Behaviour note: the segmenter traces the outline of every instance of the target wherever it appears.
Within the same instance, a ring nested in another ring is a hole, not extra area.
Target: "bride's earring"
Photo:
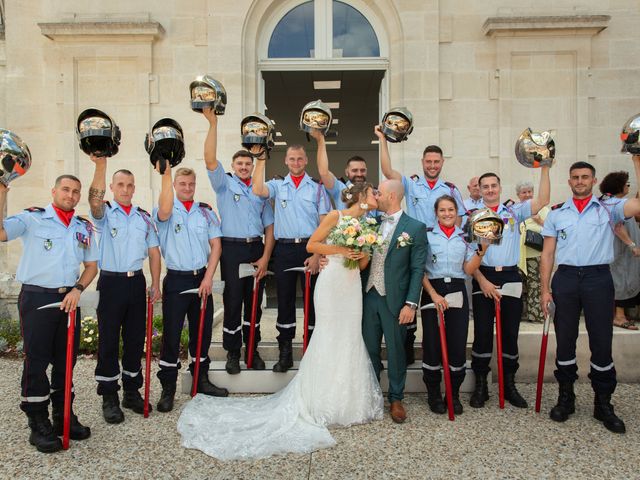
[[[365,202],[359,204],[359,207],[364,210],[368,210],[369,209],[369,205]]]

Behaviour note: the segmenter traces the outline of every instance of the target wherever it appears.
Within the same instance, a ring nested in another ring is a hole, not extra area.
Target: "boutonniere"
[[[408,246],[413,244],[413,240],[411,236],[406,232],[402,232],[397,238],[396,248],[400,248]]]

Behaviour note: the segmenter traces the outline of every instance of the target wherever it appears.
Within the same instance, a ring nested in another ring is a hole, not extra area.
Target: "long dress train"
[[[184,408],[178,422],[178,431],[183,436],[183,447],[198,449],[211,456],[224,460],[261,458],[288,452],[305,453],[334,445],[335,441],[326,426],[345,426],[366,423],[383,417],[383,397],[362,338],[361,330],[362,308],[362,294],[359,270],[346,269],[343,256],[331,255],[327,266],[320,272],[315,291],[316,326],[311,340],[294,379],[282,390],[272,395],[246,398],[218,398],[197,394]]]

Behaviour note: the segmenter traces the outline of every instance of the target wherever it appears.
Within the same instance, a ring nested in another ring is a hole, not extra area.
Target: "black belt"
[[[258,237],[244,237],[246,238],[238,237],[222,237],[222,241],[224,242],[239,243],[253,243],[257,242],[262,241],[262,237],[260,236],[256,236]]]
[[[74,288],[73,286],[56,288],[47,288],[34,285],[24,284],[23,283],[22,290],[29,292],[41,293],[62,294],[69,292],[70,290]]]
[[[498,266],[496,267],[480,265],[480,271],[501,272],[505,272],[518,271],[518,267],[516,266]]]
[[[122,272],[116,272],[104,270],[101,270],[100,274],[105,276],[122,277],[132,277],[144,274],[142,269],[139,269],[141,270]]]
[[[277,240],[277,242],[285,244],[300,244],[307,243],[309,239],[309,237],[305,238],[281,238]]]
[[[609,264],[603,264],[583,266],[575,266],[563,264],[560,264],[558,267],[559,270],[577,270],[575,271],[584,270],[610,270]]]
[[[429,278],[430,283],[431,282],[435,281],[442,282],[448,284],[464,284],[466,279],[462,278],[450,277],[442,277],[440,278]]]
[[[182,271],[178,270],[167,269],[167,273],[172,275],[191,276],[197,276],[204,273],[206,269],[203,266],[201,269],[195,270]]]

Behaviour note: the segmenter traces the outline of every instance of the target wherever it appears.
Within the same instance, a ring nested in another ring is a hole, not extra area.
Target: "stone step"
[[[297,373],[299,362],[295,361],[292,369],[285,373],[276,373],[271,370],[276,361],[266,361],[266,367],[265,371],[247,370],[241,361],[242,370],[240,374],[230,376],[225,369],[225,361],[212,361],[210,365],[209,374],[210,381],[220,387],[225,387],[232,393],[274,393],[285,387]],[[407,369],[405,393],[427,392],[423,382],[421,364],[416,362]],[[462,392],[473,392],[475,377],[470,367],[470,362],[467,362],[467,374],[460,390]],[[181,388],[183,393],[190,394],[192,376],[187,370],[181,377]],[[381,375],[381,387],[385,393],[388,388],[388,381],[385,369]],[[386,369],[387,362],[383,361]],[[444,392],[444,385],[441,390]]]

